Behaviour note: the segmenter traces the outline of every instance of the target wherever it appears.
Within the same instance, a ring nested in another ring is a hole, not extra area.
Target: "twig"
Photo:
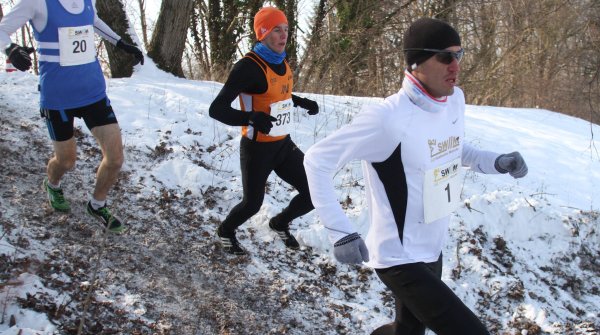
[[[543,192],[539,192],[537,193],[533,193],[529,195],[531,197],[539,195],[545,195],[556,196],[556,194],[554,194]]]
[[[5,232],[0,236],[0,240],[3,240],[6,235],[7,235],[7,231],[3,231]]]
[[[524,197],[524,199],[533,210],[535,213],[536,211],[535,205],[534,207],[527,199],[527,198]]]
[[[580,208],[570,206],[566,206],[562,205],[558,207],[573,209],[576,210],[583,212],[584,211]]]
[[[94,265],[94,269],[93,271],[91,284],[84,303],[84,306],[77,333],[77,335],[82,335],[83,326],[85,322],[85,317],[91,301],[91,296],[94,291],[97,276],[99,267],[100,260],[101,260],[103,255],[106,248],[106,243],[109,232],[109,225],[106,225],[104,230],[102,242],[100,249],[97,255],[97,259]]]
[[[457,240],[456,255],[457,263],[456,270],[457,268],[456,278],[454,279],[459,279],[462,272],[462,267],[460,263],[460,257],[459,253],[460,245],[460,240]]]
[[[1,321],[0,319],[0,324],[4,324],[5,322],[4,318],[5,316],[6,311],[9,299],[10,288],[8,288],[6,292],[6,297],[3,305],[2,316]]]
[[[2,288],[6,286],[18,286],[23,284],[23,282],[21,281],[18,281],[14,282],[10,282],[0,283],[0,288]]]
[[[6,297],[4,303],[2,312],[2,316],[0,324],[3,324],[6,310],[7,309],[9,292],[10,292],[10,288],[8,288],[6,293]],[[14,246],[14,252],[12,257],[12,261],[15,261],[17,253],[19,252],[19,248],[18,246]],[[27,223],[23,223],[21,226],[19,235],[24,236],[23,232],[25,228],[26,224]],[[8,286],[8,283],[3,284]],[[3,234],[2,239],[4,236]]]
[[[470,203],[469,202],[465,202],[465,204],[466,208],[470,211],[475,211],[479,213],[484,214],[484,213],[471,207]]]

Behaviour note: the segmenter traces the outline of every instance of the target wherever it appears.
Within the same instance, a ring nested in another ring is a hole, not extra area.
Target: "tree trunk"
[[[190,26],[189,28],[192,39],[192,53],[199,69],[198,74],[190,79],[212,79],[211,74],[211,69],[210,58],[208,54],[208,37],[206,19],[208,16],[208,10],[205,4],[202,0],[195,0],[194,7],[190,20]]]
[[[254,17],[259,10],[263,7],[263,0],[250,0],[245,2],[245,9],[248,17],[247,24],[247,29],[249,33],[252,46],[256,43],[256,36],[253,29]]]
[[[130,44],[134,44],[128,32],[129,28],[129,25],[122,2],[119,0],[105,0],[95,2],[98,15],[112,30],[122,37],[123,41]],[[136,61],[134,56],[116,49],[116,47],[109,43],[104,43],[108,54],[110,71],[113,78],[131,77],[133,71],[133,67]]]
[[[315,14],[313,17],[312,28],[305,52],[296,69],[296,75],[302,74],[301,78],[299,75],[297,82],[295,79],[297,90],[306,91],[316,68],[316,64],[320,58],[315,54],[321,50],[317,50],[321,45],[321,38],[324,33],[323,28],[325,24],[327,0],[319,0],[319,2],[315,9]]]
[[[143,42],[145,47],[148,48],[148,39],[147,32],[148,26],[147,28],[146,11],[146,4],[145,0],[138,0],[138,3],[140,11],[140,23],[141,25]]]
[[[298,45],[297,36],[298,24],[297,20],[298,4],[298,0],[279,0],[275,2],[278,8],[284,12],[288,21],[288,28],[289,26],[288,35],[287,45],[286,47],[287,59],[292,69],[296,70],[297,62],[297,57]],[[294,81],[297,81],[297,74],[294,70],[295,75],[294,77]]]
[[[224,77],[227,72],[231,69],[237,47],[238,39],[241,36],[242,26],[238,19],[238,15],[240,8],[237,1],[228,0],[223,2],[215,1],[209,1],[208,7],[208,23],[211,67],[211,79],[216,80]]]
[[[184,0],[172,1],[168,0],[162,2],[160,11],[148,50],[148,55],[152,58],[159,68],[180,77],[184,77],[182,66],[182,58],[188,29],[193,8],[193,0]]]

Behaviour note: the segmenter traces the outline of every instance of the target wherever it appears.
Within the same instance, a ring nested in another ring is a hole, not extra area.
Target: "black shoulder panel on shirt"
[[[235,65],[225,86],[235,83],[234,86],[240,91],[235,93],[237,94],[241,92],[252,94],[260,94],[266,92],[267,88],[267,82],[265,72],[261,67],[261,65],[248,57],[244,57],[238,61]]]
[[[251,59],[257,64],[266,72],[267,70],[266,62],[259,57],[259,56],[252,52],[248,52],[245,56]]]
[[[401,144],[399,144],[392,154],[383,162],[371,163],[383,185],[398,229],[399,238],[402,244],[408,198],[407,182],[401,155]]]
[[[286,65],[288,64],[286,60],[278,64],[270,63],[265,60],[254,52],[248,52],[245,56],[246,60],[252,59],[254,63],[258,64],[263,71],[266,72],[267,66],[278,75],[281,76],[285,75],[287,69]]]

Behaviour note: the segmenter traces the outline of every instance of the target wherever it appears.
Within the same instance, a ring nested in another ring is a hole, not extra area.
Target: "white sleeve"
[[[95,5],[95,1],[93,1],[94,7],[94,27],[95,33],[99,35],[114,45],[122,38],[116,33],[103,21],[98,17]]]
[[[12,42],[10,36],[16,32],[20,28],[24,26],[27,22],[35,17],[36,11],[36,0],[21,0],[13,7],[10,12],[5,15],[0,22],[0,46],[2,53]]]
[[[385,160],[393,150],[389,150],[384,144],[391,141],[385,139],[385,121],[382,117],[383,113],[378,113],[376,108],[372,108],[358,115],[352,123],[336,131],[312,146],[307,152],[304,159],[304,165],[310,190],[311,200],[323,224],[328,230],[330,242],[334,243],[343,237],[356,231],[345,214],[339,202],[335,191],[333,177],[336,171],[352,160],[379,161]]]
[[[477,149],[467,143],[463,144],[462,157],[462,165],[466,167],[470,167],[470,169],[476,172],[487,174],[499,174],[494,165],[496,158],[500,155],[497,153]]]

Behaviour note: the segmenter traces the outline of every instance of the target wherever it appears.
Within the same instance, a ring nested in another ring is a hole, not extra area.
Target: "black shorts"
[[[51,139],[55,141],[63,141],[71,139],[74,133],[73,127],[75,117],[83,119],[88,129],[109,124],[118,123],[108,98],[104,98],[89,105],[72,109],[58,110],[44,109],[40,109],[41,116],[45,119],[49,133]]]

